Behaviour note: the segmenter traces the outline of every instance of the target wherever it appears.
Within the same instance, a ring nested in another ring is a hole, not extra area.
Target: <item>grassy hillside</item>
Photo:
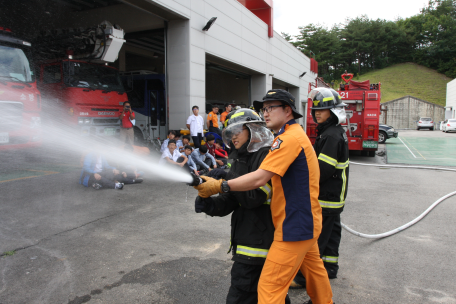
[[[382,102],[386,102],[406,95],[410,95],[440,105],[445,106],[446,100],[446,84],[452,79],[431,69],[412,63],[404,63],[395,65],[384,69],[378,70],[359,76],[359,81],[370,80],[371,84],[381,82],[382,94]],[[355,75],[354,80],[357,80]]]

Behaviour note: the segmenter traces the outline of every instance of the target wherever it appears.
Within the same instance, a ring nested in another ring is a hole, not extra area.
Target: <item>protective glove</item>
[[[224,180],[223,179],[219,180],[214,179],[206,176],[201,176],[201,177],[205,182],[197,186],[193,187],[198,190],[198,195],[202,197],[203,198],[207,198],[213,195],[221,192],[221,185]]]
[[[195,212],[198,213],[204,212],[204,211],[206,207],[206,203],[204,199],[199,196],[197,196],[195,200]]]

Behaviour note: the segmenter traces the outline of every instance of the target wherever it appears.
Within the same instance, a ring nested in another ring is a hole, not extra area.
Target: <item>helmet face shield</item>
[[[274,137],[271,131],[264,126],[263,124],[250,123],[245,125],[250,129],[250,142],[247,148],[247,151],[251,153],[258,151],[261,148],[271,146],[273,142],[274,138]]]
[[[229,126],[223,130],[222,137],[225,144],[229,145],[233,138],[239,135],[243,130],[248,128],[250,132],[249,144],[246,150],[251,153],[258,151],[261,147],[267,147],[272,145],[274,137],[271,131],[265,127],[265,122],[241,122]]]
[[[245,129],[247,129],[244,126],[245,122],[241,122],[239,123],[230,125],[223,130],[222,135],[223,142],[227,145],[231,142],[233,137],[237,136]]]

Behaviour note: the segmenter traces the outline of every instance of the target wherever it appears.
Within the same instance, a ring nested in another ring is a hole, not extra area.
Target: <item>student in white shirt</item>
[[[199,111],[199,107],[195,105],[192,108],[193,115],[190,115],[187,120],[186,126],[190,131],[190,136],[191,136],[194,143],[195,148],[200,148],[202,139],[203,139],[203,131],[204,121],[202,116],[198,115]]]
[[[188,160],[187,156],[185,154],[181,154],[176,147],[176,140],[172,139],[168,141],[168,149],[165,150],[162,154],[162,156],[159,162],[160,164],[164,164],[166,163],[179,166],[185,168],[187,172],[191,171],[187,164]]]
[[[168,134],[168,138],[163,141],[160,151],[162,153],[166,150],[167,150],[168,145],[168,141],[170,140],[174,140],[176,135],[175,131],[171,130],[169,130]]]

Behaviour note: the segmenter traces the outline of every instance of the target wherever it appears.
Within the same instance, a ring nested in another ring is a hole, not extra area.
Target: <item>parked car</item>
[[[434,131],[434,123],[432,119],[433,118],[427,117],[421,117],[417,123],[417,130],[419,130],[425,128],[426,128],[432,131],[433,129]]]
[[[393,137],[396,138],[398,137],[398,131],[397,131],[391,126],[386,125],[384,124],[380,124],[379,127],[379,138],[378,143],[383,143],[388,139]]]
[[[443,125],[442,127],[442,131],[446,133],[448,133],[450,131],[456,131],[456,119],[447,119],[449,120],[445,120]]]

